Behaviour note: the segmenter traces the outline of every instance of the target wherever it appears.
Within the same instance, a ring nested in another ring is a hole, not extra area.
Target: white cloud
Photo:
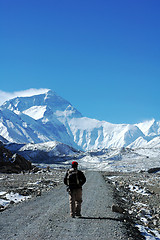
[[[48,91],[50,89],[45,89],[41,88],[39,89],[35,89],[31,88],[31,89],[21,91],[13,92],[5,92],[0,90],[0,105],[2,105],[5,101],[18,97],[28,97],[30,96],[42,94]]]

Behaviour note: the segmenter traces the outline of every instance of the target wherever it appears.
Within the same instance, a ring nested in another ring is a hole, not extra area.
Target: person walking
[[[78,162],[74,161],[72,163],[72,167],[69,169],[68,169],[64,178],[64,184],[68,186],[67,190],[69,194],[70,211],[70,215],[73,219],[74,218],[76,217],[74,216],[81,217],[81,213],[82,195],[82,187],[86,181],[86,178],[83,172],[77,169],[78,167]]]

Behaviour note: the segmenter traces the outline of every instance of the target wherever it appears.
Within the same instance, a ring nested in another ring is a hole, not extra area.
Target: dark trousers
[[[74,189],[69,191],[69,195],[70,209],[70,215],[73,216],[77,215],[77,216],[81,215],[81,211],[82,197],[82,189],[80,188],[76,189]]]

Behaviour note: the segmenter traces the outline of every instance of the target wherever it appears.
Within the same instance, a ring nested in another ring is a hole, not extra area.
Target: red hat
[[[79,162],[74,161],[73,160],[72,165],[76,165],[77,167],[78,163]]]

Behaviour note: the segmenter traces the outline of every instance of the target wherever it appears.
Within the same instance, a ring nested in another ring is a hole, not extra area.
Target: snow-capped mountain
[[[30,143],[23,146],[17,152],[28,160],[35,163],[35,162],[40,163],[59,163],[67,160],[68,159],[73,159],[79,152],[75,149],[65,144],[56,141],[52,141],[50,142],[35,144]],[[10,148],[9,145],[8,148]]]
[[[46,90],[46,92],[38,95],[34,95],[30,97],[18,97],[5,102],[0,109],[0,135],[10,142],[23,143],[42,143],[52,141],[58,141],[78,149],[85,150],[108,148],[115,147],[119,148],[124,147],[130,147],[134,148],[139,147],[156,147],[160,145],[160,122],[153,120],[133,125],[129,124],[114,124],[85,117],[79,112],[67,101],[50,90]]]
[[[59,141],[70,145],[74,147],[79,148],[72,140],[66,129],[65,125],[60,121],[58,119],[57,115],[61,117],[63,115],[68,118],[76,116],[77,117],[81,117],[81,114],[75,109],[72,106],[69,102],[56,95],[53,91],[47,91],[46,93],[29,97],[18,97],[14,99],[8,101],[3,104],[0,109],[0,134],[6,139],[11,142],[24,143],[31,143],[29,142],[38,143],[50,141]]]

